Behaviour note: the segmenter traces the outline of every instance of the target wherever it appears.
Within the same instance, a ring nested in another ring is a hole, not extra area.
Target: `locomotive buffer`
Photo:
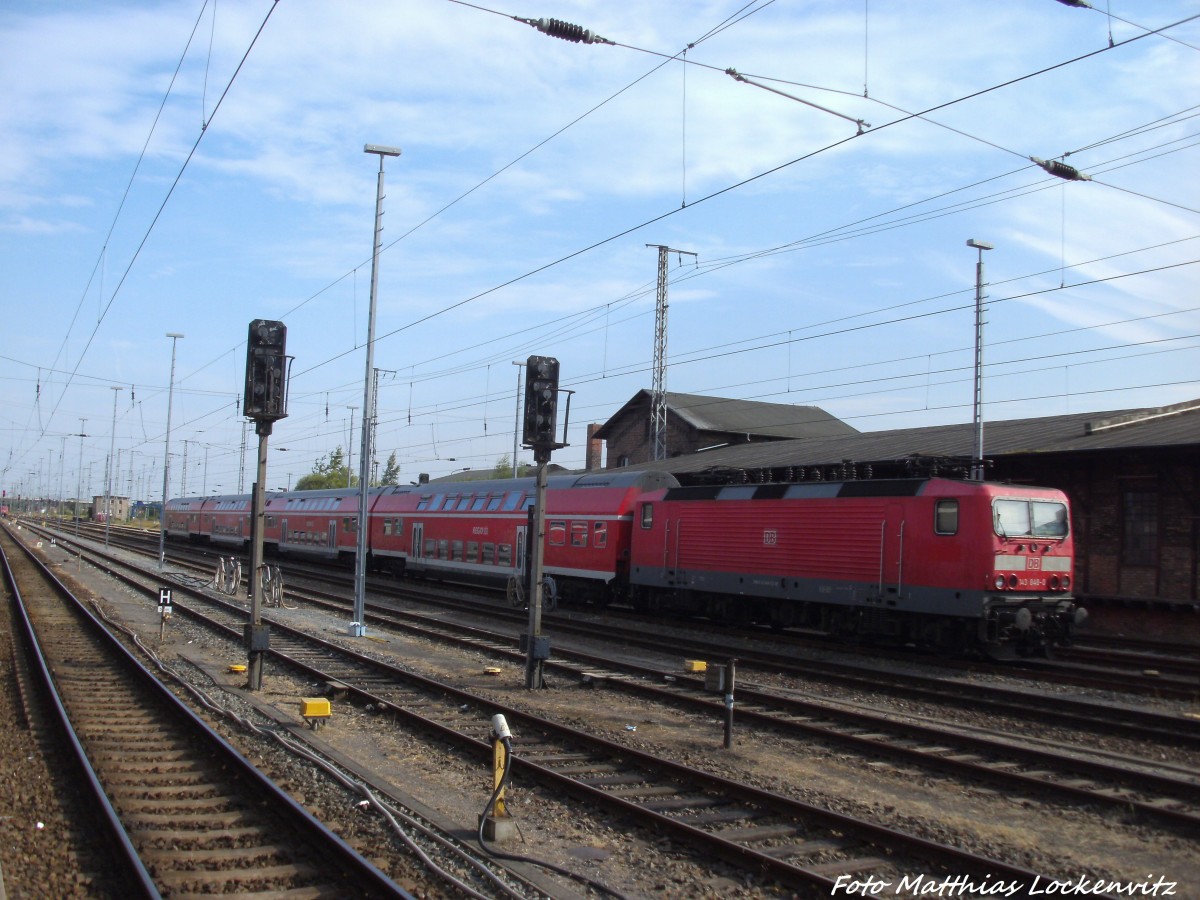
[[[533,355],[527,358],[524,401],[523,446],[533,449],[537,470],[535,500],[532,527],[528,530],[531,546],[528,554],[529,574],[529,631],[522,636],[521,647],[526,653],[526,689],[544,689],[543,667],[550,654],[550,642],[541,632],[541,624],[544,590],[545,503],[548,465],[553,450],[567,446],[567,442],[555,440],[558,396],[559,364],[557,358]],[[567,413],[564,417],[563,435],[565,439],[569,414],[569,392]]]

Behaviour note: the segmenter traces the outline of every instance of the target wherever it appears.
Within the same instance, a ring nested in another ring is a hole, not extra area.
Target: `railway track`
[[[487,752],[491,715],[500,711],[508,718],[516,739],[514,768],[525,782],[532,779],[568,795],[585,798],[647,827],[749,871],[790,886],[806,886],[829,892],[838,884],[868,874],[898,883],[934,877],[932,873],[971,872],[982,878],[1034,883],[1037,873],[860,819],[850,817],[655,756],[456,689],[288,627],[276,620],[272,625],[272,664],[286,663],[311,679],[339,684],[360,702],[389,712],[407,724],[460,747],[476,758]],[[188,600],[175,599],[175,608],[241,645],[245,607],[182,588]]]
[[[1200,747],[1200,721],[1109,698],[1098,699],[927,675],[906,671],[899,680],[894,672],[875,664],[801,654],[786,636],[749,634],[689,625],[686,635],[678,628],[660,630],[636,618],[628,624],[605,613],[603,617],[580,611],[545,611],[544,625],[556,635],[594,637],[601,629],[606,638],[630,648],[660,653],[668,651],[679,657],[719,660],[736,655],[744,671],[765,678],[780,676],[916,700],[950,708],[980,709],[1017,719],[1038,720],[1107,736],[1123,736],[1138,740],[1150,739],[1188,747]],[[466,597],[442,588],[384,580],[370,585],[376,597],[411,600],[479,615],[523,629],[527,614],[486,599]],[[937,660],[938,667],[949,665],[967,672],[993,673],[1050,682],[1057,687],[1073,681],[1063,677],[1061,666],[1034,666],[1025,669]],[[1090,676],[1079,679],[1095,689],[1123,693],[1143,687],[1125,673],[1106,676],[1089,666]],[[1160,698],[1200,700],[1200,681],[1171,684],[1155,678],[1148,681]],[[289,565],[289,572],[303,573],[304,579],[344,588],[344,578],[320,568]],[[216,556],[206,551],[185,551],[185,556],[194,554],[202,571],[213,564]],[[347,603],[337,592],[323,598],[329,603]]]
[[[1077,645],[1060,651],[1054,659],[1019,659],[1000,664],[974,660],[922,657],[922,661],[942,667],[972,672],[989,672],[1036,681],[1045,680],[1086,688],[1139,694],[1167,699],[1200,700],[1200,656],[1194,647],[1141,641],[1125,641],[1097,635],[1084,637]],[[785,655],[789,649],[814,647],[826,651],[832,647],[828,638],[813,635],[741,632],[766,645],[778,647],[777,657]],[[346,578],[298,560],[287,560],[287,568],[306,577],[340,585]],[[145,552],[146,532],[130,528],[122,537],[114,538],[135,552]],[[902,650],[884,647],[871,647],[863,651],[875,659],[912,660],[912,655]],[[623,611],[609,612],[631,620],[630,631],[654,626],[658,620]],[[730,628],[694,621],[691,626],[701,631],[707,627],[723,636],[732,633]],[[387,593],[389,586],[376,583],[371,589]],[[455,602],[470,608],[474,602],[459,597]],[[195,552],[214,559],[216,552],[204,550]],[[855,645],[840,647],[852,655],[856,650]],[[180,553],[185,549],[173,544],[172,553]],[[103,527],[91,526],[96,534],[103,533]],[[413,594],[417,589],[409,586],[404,593]]]
[[[5,534],[5,574],[17,604],[32,672],[43,675],[39,687],[62,712],[63,739],[75,744],[98,808],[111,829],[110,846],[120,848],[124,879],[146,896],[236,891],[246,895],[276,895],[289,891],[313,897],[409,896],[259,772],[164,687],[35,556]]]
[[[1052,745],[978,729],[968,730],[943,724],[899,720],[894,711],[844,704],[744,685],[736,689],[737,721],[782,733],[828,741],[866,755],[918,766],[935,773],[992,783],[1014,794],[1050,795],[1172,826],[1200,827],[1200,783],[1191,767],[1165,765],[1152,760],[1084,754],[1078,746]],[[631,693],[677,708],[692,708],[719,721],[725,717],[725,699],[707,688],[706,679],[559,646],[545,669],[576,681]],[[424,614],[368,603],[367,623],[486,653],[519,666],[526,656],[515,647],[517,636],[511,632],[472,626]],[[295,588],[289,597],[340,612],[345,604]]]

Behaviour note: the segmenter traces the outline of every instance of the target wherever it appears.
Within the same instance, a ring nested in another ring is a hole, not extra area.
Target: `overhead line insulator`
[[[1050,174],[1065,180],[1080,181],[1092,181],[1091,176],[1082,173],[1074,167],[1056,160],[1045,160],[1030,155],[1030,160]]]
[[[572,42],[613,44],[616,43],[576,24],[553,18],[541,18],[537,19],[512,17],[518,21],[525,23],[547,35]]]

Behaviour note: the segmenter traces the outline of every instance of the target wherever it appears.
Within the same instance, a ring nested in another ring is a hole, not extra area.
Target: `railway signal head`
[[[523,442],[527,446],[550,449],[558,446],[555,439],[559,367],[558,359],[542,356],[530,356],[527,361]]]
[[[279,321],[257,319],[250,322],[247,344],[246,382],[242,413],[248,418],[271,422],[286,417],[287,364],[286,347],[286,326]]]

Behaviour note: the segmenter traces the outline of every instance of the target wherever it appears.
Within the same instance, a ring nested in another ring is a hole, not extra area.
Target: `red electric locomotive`
[[[1054,489],[937,479],[892,480],[672,488],[641,498],[631,549],[631,595],[636,607],[652,612],[702,615],[723,621],[768,623],[776,627],[805,626],[842,635],[856,635],[959,652],[980,649],[990,655],[1027,654],[1068,639],[1083,610],[1077,610],[1070,593],[1073,559],[1067,498]]]

